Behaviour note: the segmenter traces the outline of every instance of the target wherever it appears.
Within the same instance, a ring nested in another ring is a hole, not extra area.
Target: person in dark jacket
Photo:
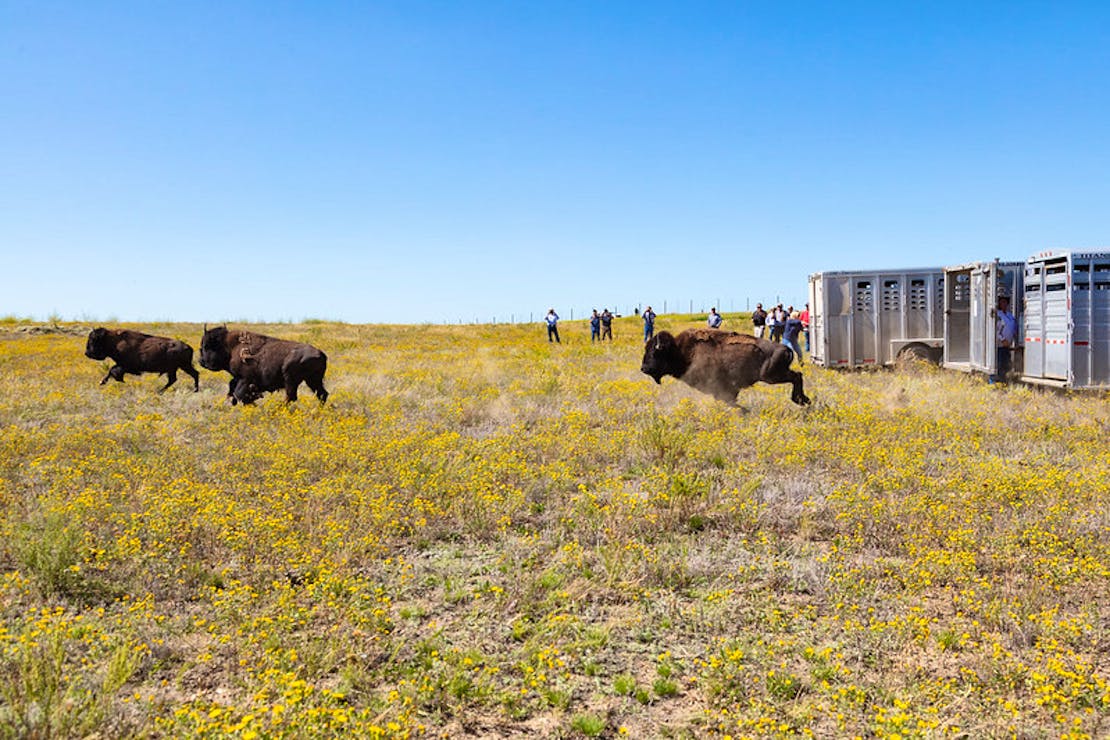
[[[764,334],[767,320],[767,313],[763,308],[762,303],[757,303],[756,309],[752,314],[752,318],[754,329],[754,336],[758,338],[764,338]]]
[[[654,322],[656,315],[650,305],[643,312],[642,317],[644,324],[644,341],[647,342],[654,336]]]

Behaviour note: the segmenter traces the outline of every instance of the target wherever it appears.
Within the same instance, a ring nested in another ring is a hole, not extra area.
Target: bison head
[[[231,357],[227,344],[228,331],[225,325],[205,330],[201,342],[199,363],[206,369],[213,371],[229,370]]]
[[[109,339],[109,333],[107,329],[99,327],[93,329],[88,336],[85,353],[86,357],[96,360],[102,360],[106,359],[111,349]]]
[[[685,371],[686,364],[683,356],[673,335],[666,331],[662,331],[646,343],[645,350],[640,370],[654,379],[656,383],[661,383],[661,378],[666,375],[672,375],[679,378]]]

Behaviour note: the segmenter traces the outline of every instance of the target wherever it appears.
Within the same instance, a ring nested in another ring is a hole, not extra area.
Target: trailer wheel
[[[937,364],[937,360],[932,349],[926,345],[918,343],[914,343],[906,346],[898,353],[897,360],[902,364],[909,364],[922,362],[932,364]]]

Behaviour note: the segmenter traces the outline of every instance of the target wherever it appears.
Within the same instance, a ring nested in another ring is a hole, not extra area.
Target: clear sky
[[[1045,248],[1106,246],[1110,213],[1110,3],[1044,2],[464,2],[68,2],[0,0],[0,315],[99,320],[299,320],[312,317],[375,323],[539,318],[552,305],[564,316],[606,306],[626,312],[636,305],[741,310],[757,300],[802,303],[808,274],[822,270],[943,265],[993,258],[1020,259]]]

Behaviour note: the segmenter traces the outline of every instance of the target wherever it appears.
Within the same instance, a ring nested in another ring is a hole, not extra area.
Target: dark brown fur
[[[85,353],[87,357],[97,360],[112,359],[115,363],[99,384],[104,385],[111,377],[123,383],[125,374],[139,375],[145,372],[167,374],[167,383],[159,392],[167,390],[177,379],[176,370],[181,370],[194,379],[194,391],[199,390],[199,374],[192,363],[193,349],[187,344],[179,340],[128,330],[113,330],[99,327],[92,330],[88,337]]]
[[[664,330],[646,343],[641,371],[660,383],[663,376],[672,375],[694,388],[734,406],[739,391],[758,382],[773,384],[790,383],[793,387],[791,400],[799,405],[807,405],[811,400],[804,395],[802,374],[791,369],[794,353],[788,346],[748,335],[711,329],[700,328],[683,331],[677,337]]]
[[[322,383],[328,359],[322,351],[308,344],[279,339],[245,331],[229,331],[225,326],[205,330],[201,344],[200,363],[204,368],[215,371],[227,371],[233,376],[229,384],[228,396],[233,404],[242,401],[246,405],[258,399],[263,393],[285,388],[287,402],[297,401],[297,388],[303,380],[323,404],[329,395]]]

